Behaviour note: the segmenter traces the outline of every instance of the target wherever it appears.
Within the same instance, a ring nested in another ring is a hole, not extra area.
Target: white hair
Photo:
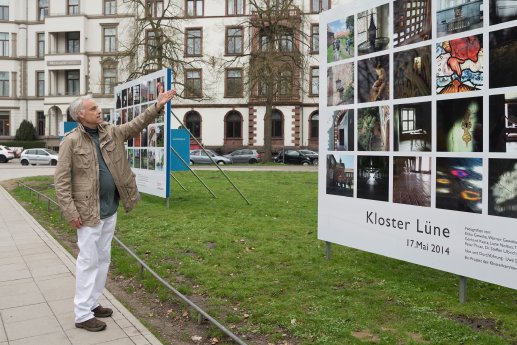
[[[84,101],[92,99],[92,97],[88,95],[85,96],[83,96],[79,97],[73,101],[70,105],[68,109],[69,114],[72,118],[74,121],[78,121],[78,116],[79,112],[85,112]]]

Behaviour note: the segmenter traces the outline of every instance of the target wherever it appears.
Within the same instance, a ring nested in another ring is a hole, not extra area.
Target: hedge
[[[46,146],[46,142],[41,140],[29,141],[18,141],[13,140],[9,141],[0,141],[0,145],[2,145],[10,147],[23,147],[24,149],[35,148],[45,148]]]

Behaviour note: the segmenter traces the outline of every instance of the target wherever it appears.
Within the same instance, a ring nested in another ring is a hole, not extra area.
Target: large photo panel
[[[320,153],[327,161],[319,166],[318,189],[318,239],[517,289],[517,65],[514,58],[517,52],[517,1],[475,0],[471,1],[351,0],[342,6],[333,8],[320,14],[320,39],[320,71],[328,72],[320,84]],[[140,153],[140,165],[145,160]]]

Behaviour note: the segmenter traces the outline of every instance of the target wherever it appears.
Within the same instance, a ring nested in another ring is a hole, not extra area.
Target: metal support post
[[[459,293],[459,299],[461,304],[463,304],[466,302],[467,298],[467,278],[463,276],[460,276]]]
[[[330,260],[331,258],[331,242],[326,241],[325,243],[326,247],[326,260]]]

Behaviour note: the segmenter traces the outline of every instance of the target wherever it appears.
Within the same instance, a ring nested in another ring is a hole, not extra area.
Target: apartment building
[[[244,80],[250,60],[246,58],[235,60],[235,56],[246,55],[252,34],[248,19],[254,14],[247,0],[146,0],[146,11],[135,10],[132,0],[0,0],[0,73],[0,139],[12,139],[22,120],[29,120],[34,124],[40,137],[50,146],[58,146],[61,124],[67,120],[67,107],[76,96],[90,94],[97,99],[106,117],[114,112],[113,86],[131,77],[131,68],[145,59],[155,40],[149,30],[142,32],[142,40],[146,46],[137,57],[122,59],[117,54],[127,48],[134,32],[135,23],[147,13],[157,14],[174,5],[176,21],[183,37],[177,37],[183,48],[182,54],[190,66],[174,77],[183,98],[175,101],[174,113],[187,128],[206,146],[226,152],[239,147],[260,147],[264,144],[263,135],[265,108],[261,96],[247,91]],[[300,0],[295,4],[300,8],[294,15],[299,17],[299,29],[307,33],[302,48],[309,61],[306,70],[300,71],[300,87],[291,87],[292,79],[287,79],[287,85],[276,99],[272,119],[274,148],[287,147],[318,147],[318,100],[319,86],[318,53],[319,38],[318,13],[338,3],[330,0]],[[181,124],[172,122],[174,128]],[[289,49],[289,38],[285,46]]]

